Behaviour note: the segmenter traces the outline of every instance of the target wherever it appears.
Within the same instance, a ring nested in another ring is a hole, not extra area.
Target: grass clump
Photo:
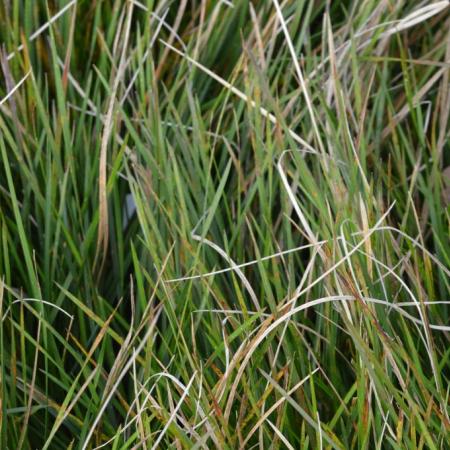
[[[448,2],[306,1],[193,0],[169,1],[37,1],[9,0],[0,4],[1,77],[0,94],[0,447],[5,449],[208,448],[445,449],[449,444],[449,301],[450,250],[449,108],[450,21]]]

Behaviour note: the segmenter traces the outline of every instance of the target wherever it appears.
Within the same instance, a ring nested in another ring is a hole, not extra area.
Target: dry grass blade
[[[34,32],[32,34],[28,39],[29,43],[33,41],[40,35],[45,31],[71,8],[77,3],[77,0],[72,0],[67,4],[57,13],[53,16],[45,23],[41,26]],[[16,54],[21,52],[25,48],[22,43],[15,51],[10,53],[7,57],[8,60],[11,60]]]
[[[272,0],[282,27],[295,70],[298,77],[302,93],[305,99],[315,136],[319,146],[322,156],[326,156],[325,149],[318,126],[312,102],[298,61],[298,57],[295,50],[286,25],[278,0]],[[327,158],[322,159],[327,169]]]
[[[171,415],[167,421],[163,429],[160,433],[158,437],[155,441],[151,449],[152,450],[156,450],[164,437],[167,430],[172,422],[175,420],[177,412],[180,408],[186,397],[189,393],[190,388],[197,374],[195,371],[185,388],[183,388],[183,393],[180,398],[179,402],[173,410]]]
[[[0,100],[0,106],[1,106],[8,101],[26,80],[29,76],[31,73],[31,69],[7,94],[7,95]]]
[[[99,220],[98,231],[97,252],[96,259],[101,253],[102,261],[100,266],[102,269],[108,246],[109,234],[107,196],[107,191],[106,187],[107,181],[107,151],[110,138],[113,130],[114,122],[114,114],[117,92],[125,72],[126,67],[125,63],[126,59],[126,54],[132,21],[133,9],[133,3],[129,1],[127,9],[127,15],[125,29],[123,34],[122,47],[122,51],[118,68],[110,95],[109,103],[105,119],[101,143],[99,170]]]

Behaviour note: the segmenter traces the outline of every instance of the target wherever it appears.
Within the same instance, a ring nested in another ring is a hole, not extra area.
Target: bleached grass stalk
[[[185,388],[183,386],[183,393],[180,399],[166,423],[163,429],[158,436],[151,449],[154,450],[158,449],[158,446],[164,437],[166,432],[170,425],[172,423],[176,416],[177,411],[180,409],[183,402],[186,397],[189,393],[190,388],[197,374],[195,371]]]
[[[279,429],[268,419],[266,421],[274,431],[275,433],[280,439],[286,447],[289,450],[294,450],[294,449],[287,439]]]
[[[317,122],[312,102],[298,60],[298,56],[295,50],[285,21],[278,0],[272,0],[274,5],[284,33],[286,41],[299,82],[302,93],[306,103],[316,139],[318,143],[321,155],[326,155],[325,146],[324,146]],[[327,160],[326,158],[323,159],[326,169],[327,167]]]
[[[1,106],[9,100],[20,87],[26,80],[32,72],[32,70],[29,70],[22,78],[7,94],[7,95],[0,100],[0,106]]]
[[[12,306],[16,304],[20,304],[24,302],[38,302],[54,308],[59,311],[66,315],[69,319],[73,320],[74,316],[69,314],[67,311],[51,302],[40,299],[28,298],[24,298],[22,299],[14,300],[8,307],[5,311],[2,317],[1,322],[5,321],[6,317]]]
[[[28,39],[29,42],[32,42],[44,32],[55,22],[77,3],[78,0],[72,0],[67,4],[46,22],[42,25],[34,32],[30,36]],[[20,44],[16,50],[10,53],[7,57],[8,60],[11,60],[16,54],[21,52],[24,48],[24,44]]]
[[[109,240],[109,234],[107,196],[106,183],[107,185],[107,153],[110,136],[113,130],[116,99],[118,89],[124,75],[126,67],[126,52],[130,35],[131,23],[133,12],[133,3],[129,2],[127,10],[127,16],[125,28],[123,35],[122,51],[118,68],[110,95],[101,142],[99,169],[99,218],[97,248],[97,253],[98,257],[102,252],[102,262],[100,266],[102,267],[108,246]]]

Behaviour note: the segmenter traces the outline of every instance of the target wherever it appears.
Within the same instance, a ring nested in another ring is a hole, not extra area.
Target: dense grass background
[[[0,408],[2,449],[154,448],[449,449],[450,306],[450,175],[449,128],[450,9],[447,1],[197,0],[71,0],[7,0],[0,2],[1,81],[0,86]]]

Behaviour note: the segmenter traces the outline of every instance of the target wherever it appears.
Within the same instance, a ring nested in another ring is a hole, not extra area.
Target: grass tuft
[[[0,449],[212,449],[323,449],[444,449],[449,447],[450,423],[450,195],[449,109],[450,29],[449,2],[307,1],[191,0],[38,1],[8,0],[0,3]]]

